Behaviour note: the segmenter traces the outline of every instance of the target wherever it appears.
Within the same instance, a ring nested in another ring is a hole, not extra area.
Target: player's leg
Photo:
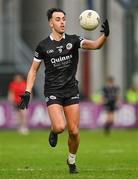
[[[28,124],[28,120],[27,115],[28,111],[26,110],[19,110],[21,114],[22,120],[21,118],[23,130],[24,134],[28,134],[29,133]]]
[[[19,132],[23,134],[23,135],[27,135],[29,133],[28,126],[27,111],[28,110],[17,110],[18,117],[19,123]]]
[[[68,163],[70,169],[70,173],[77,173],[77,171],[75,163],[76,154],[79,146],[80,140],[79,128],[80,118],[80,109],[79,104],[71,104],[73,105],[65,106],[64,108],[65,116],[67,121],[67,125],[69,134],[68,143],[69,150]]]
[[[76,154],[79,144],[80,139],[79,130],[80,115],[80,111],[79,104],[72,104],[74,105],[65,106],[64,108],[65,116],[67,121],[67,125],[69,134],[68,145],[69,145],[69,149],[70,153],[75,154]]]
[[[112,124],[114,119],[114,113],[115,112],[111,111],[109,113],[108,111],[108,115],[107,122],[111,124]]]
[[[51,122],[51,131],[49,137],[49,142],[52,147],[55,147],[57,143],[58,138],[57,134],[58,136],[58,134],[63,132],[65,128],[65,122],[64,118],[63,107],[61,105],[57,104],[53,104],[48,106],[48,111]]]
[[[105,131],[108,135],[110,132],[110,130],[114,120],[114,111],[108,111],[107,114],[107,118],[105,126]]]

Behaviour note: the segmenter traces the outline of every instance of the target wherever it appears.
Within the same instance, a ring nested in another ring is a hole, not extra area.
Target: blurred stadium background
[[[2,178],[7,178],[7,176],[13,178],[47,178],[45,177],[53,178],[53,173],[52,169],[48,169],[49,173],[43,176],[42,172],[45,167],[38,168],[42,165],[32,162],[34,171],[25,165],[29,162],[30,154],[23,154],[27,159],[23,161],[20,153],[19,158],[23,163],[21,167],[21,162],[17,163],[18,167],[12,168],[12,163],[17,161],[13,158],[9,161],[10,156],[8,149],[14,153],[19,154],[20,150],[13,150],[13,145],[20,147],[20,139],[24,143],[21,147],[23,150],[25,143],[31,152],[36,148],[36,152],[42,154],[36,147],[37,145],[44,149],[49,145],[42,145],[46,136],[44,132],[32,133],[27,141],[9,129],[16,129],[15,115],[14,110],[7,98],[8,92],[8,86],[16,72],[20,72],[26,76],[32,62],[35,48],[39,41],[48,36],[50,32],[48,26],[46,15],[46,11],[52,7],[58,7],[63,9],[67,14],[67,33],[71,34],[75,34],[95,40],[100,34],[100,27],[90,33],[80,28],[78,18],[81,12],[86,9],[94,9],[99,13],[102,22],[106,18],[109,20],[111,32],[106,44],[101,50],[91,51],[80,50],[80,58],[77,77],[80,83],[81,100],[81,128],[94,129],[101,128],[105,119],[105,115],[100,105],[91,98],[99,91],[104,84],[106,79],[109,75],[114,77],[121,90],[121,98],[123,103],[115,118],[114,128],[138,128],[138,101],[131,104],[125,101],[126,92],[131,85],[135,83],[138,92],[138,0],[61,0],[0,0],[0,131],[1,129],[0,138],[2,143],[0,147],[3,164],[1,167]],[[116,129],[113,134],[113,138],[108,141],[102,134],[96,131],[96,135],[92,134],[96,148],[91,145],[88,149],[91,154],[89,148],[93,149],[92,152],[96,156],[99,149],[103,148],[101,155],[102,160],[93,160],[97,166],[92,168],[92,177],[90,167],[84,167],[88,168],[87,172],[83,172],[83,176],[75,176],[79,178],[85,178],[85,175],[90,178],[115,178],[124,177],[134,178],[138,175],[136,166],[138,159],[133,157],[133,152],[131,148],[136,149],[137,134],[136,130],[131,137],[123,130],[116,136]],[[45,100],[43,95],[44,75],[44,68],[42,65],[39,70],[33,93],[33,99],[30,105],[28,119],[30,128],[50,128],[50,123],[45,105]],[[108,162],[105,155],[109,143],[109,154],[120,153],[124,153],[122,161],[127,165],[121,164],[121,155],[114,168],[110,166],[115,163],[116,155],[111,163],[109,160]],[[90,165],[89,159],[84,160],[83,157],[85,150],[85,144],[82,143],[82,149],[80,151],[80,158],[82,156],[80,163],[83,170],[83,160]],[[61,169],[57,168],[55,178],[72,178],[59,173]],[[90,137],[90,131],[82,131],[82,139],[85,141],[84,137]],[[52,157],[52,152],[48,149],[48,154],[41,155]],[[61,154],[55,153],[57,163]],[[27,173],[30,172],[35,174],[35,170],[40,172],[35,176]],[[128,161],[132,162],[135,159],[131,167],[127,166]],[[114,147],[121,147],[117,152]],[[107,166],[109,170],[107,173],[104,166]],[[46,163],[51,160],[47,159],[43,162]],[[127,137],[128,142],[125,143],[125,137]],[[38,145],[39,137],[42,139]],[[31,159],[35,158],[34,153]],[[20,173],[24,171],[24,176]],[[128,153],[129,160],[126,158]],[[91,144],[85,142],[88,146]],[[124,145],[120,146],[123,141]],[[38,140],[36,144],[35,138]],[[41,156],[40,161],[43,161]],[[127,153],[124,151],[128,149]],[[8,174],[8,168],[10,169]],[[122,170],[123,172],[121,177]]]

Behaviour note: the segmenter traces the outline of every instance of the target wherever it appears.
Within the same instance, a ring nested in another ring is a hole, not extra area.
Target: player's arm
[[[39,62],[33,61],[33,62],[29,71],[27,78],[27,82],[26,91],[30,93],[32,92],[32,89],[34,85],[37,73],[40,66],[41,62]]]
[[[8,93],[8,99],[12,104],[14,101],[14,95],[13,91],[9,90]]]
[[[84,39],[82,43],[82,48],[84,49],[93,50],[100,49],[103,45],[105,42],[107,38],[105,35],[101,35],[98,39],[94,41],[90,40]]]
[[[21,103],[18,105],[19,109],[24,109],[26,108],[27,110],[30,99],[30,97],[32,90],[32,89],[34,85],[37,73],[40,66],[41,62],[39,62],[33,61],[33,62],[29,71],[27,78],[27,83],[26,90],[24,94],[20,96],[21,98]]]
[[[92,50],[98,49],[102,47],[106,40],[109,35],[110,31],[109,26],[107,18],[106,21],[102,24],[102,28],[101,32],[103,33],[98,39],[94,41],[85,39],[83,40],[81,46],[83,49],[87,49]]]

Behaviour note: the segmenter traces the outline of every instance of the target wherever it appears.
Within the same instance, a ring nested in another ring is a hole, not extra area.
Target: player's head
[[[65,31],[66,17],[65,19],[66,13],[64,11],[58,8],[52,8],[47,11],[47,16],[49,23],[49,25],[53,31],[56,31],[58,33],[63,34]]]
[[[113,86],[115,81],[114,78],[115,77],[110,76],[106,79],[108,80],[106,81],[108,86]]]
[[[20,73],[16,73],[14,76],[14,80],[17,82],[20,82],[24,80],[24,76]]]

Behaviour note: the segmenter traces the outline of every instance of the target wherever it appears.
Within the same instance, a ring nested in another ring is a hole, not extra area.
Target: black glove
[[[26,90],[24,94],[20,96],[21,98],[21,102],[18,106],[19,109],[25,109],[26,108],[27,110],[30,98],[30,95],[31,93],[27,91]]]
[[[103,32],[107,38],[107,36],[108,36],[110,32],[108,20],[107,19],[103,22],[102,26],[102,30],[99,32]]]

